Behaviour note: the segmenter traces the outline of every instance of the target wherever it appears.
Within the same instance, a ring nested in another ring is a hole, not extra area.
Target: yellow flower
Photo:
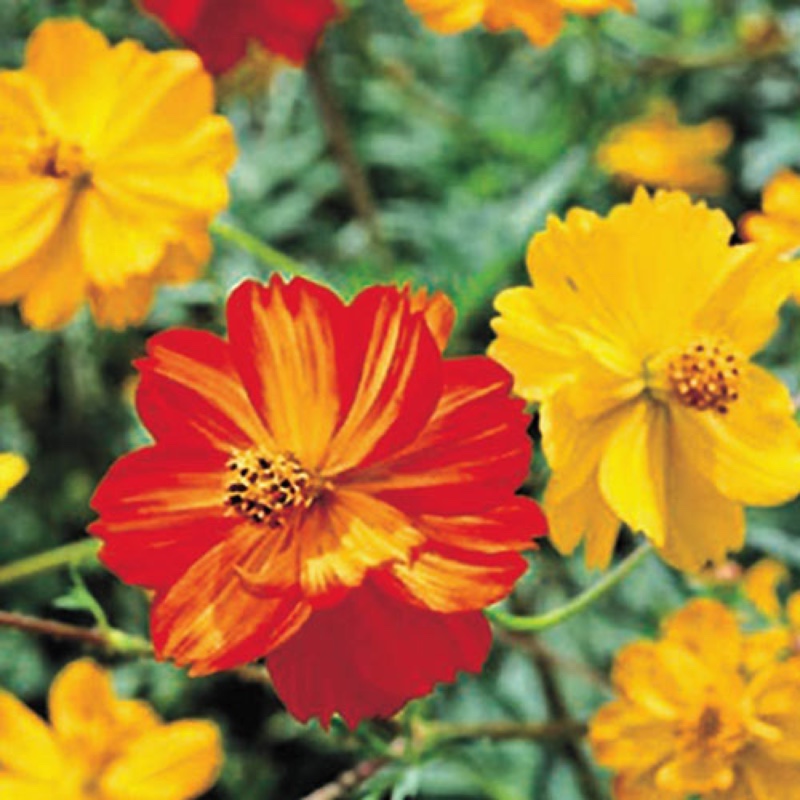
[[[763,559],[747,570],[742,583],[744,594],[770,625],[766,629],[755,632],[745,638],[745,664],[750,671],[755,672],[783,655],[800,652],[800,590],[790,594],[784,606],[778,595],[778,587],[789,580],[789,573],[784,565],[771,559]]]
[[[590,741],[597,761],[616,773],[613,793],[616,800],[688,800],[691,796],[712,800],[798,800],[800,796],[800,727],[796,711],[800,704],[800,658],[774,664],[752,676],[742,666],[743,640],[735,616],[721,604],[710,600],[695,600],[666,621],[661,639],[656,642],[637,642],[623,649],[616,658],[612,678],[618,699],[601,708],[590,725]]]
[[[438,33],[445,34],[459,33],[481,24],[494,33],[516,28],[525,33],[532,44],[543,47],[551,44],[559,37],[567,12],[590,17],[614,8],[629,13],[635,10],[633,0],[405,0],[410,10],[420,15],[427,26]]]
[[[527,258],[533,287],[505,290],[495,301],[501,316],[492,323],[498,336],[489,353],[514,374],[516,392],[529,401],[540,402],[543,448],[553,472],[545,497],[552,541],[562,553],[571,553],[585,535],[588,563],[601,568],[609,564],[621,521],[650,538],[666,560],[682,569],[696,570],[744,544],[743,505],[772,505],[788,501],[800,491],[800,430],[794,420],[792,399],[783,384],[749,360],[769,339],[777,323],[777,311],[789,290],[789,264],[753,245],[729,246],[732,227],[723,213],[692,202],[683,192],[662,192],[653,197],[639,189],[631,204],[617,206],[606,219],[577,208],[563,221],[551,217],[546,230],[532,239]]]
[[[0,502],[4,499],[12,489],[24,479],[28,472],[28,465],[24,458],[14,453],[0,453]]]
[[[108,674],[90,660],[80,660],[66,667],[52,685],[49,700],[50,727],[9,693],[0,691],[0,796],[22,800],[191,800],[213,786],[222,763],[221,741],[217,728],[210,722],[194,720],[163,724],[148,705],[142,701],[117,699]]]
[[[157,284],[191,281],[210,257],[209,220],[229,202],[225,176],[236,151],[229,122],[213,113],[213,85],[196,55],[186,51],[151,54],[131,40],[112,47],[102,35],[78,20],[44,21],[29,40],[24,69],[0,72],[0,262],[0,303],[20,301],[23,318],[36,329],[62,327],[87,299],[99,324],[118,328],[144,319]]]
[[[723,192],[727,185],[727,177],[723,168],[714,162],[731,144],[733,136],[730,126],[723,119],[713,119],[695,126],[680,125],[675,105],[667,101],[656,102],[647,115],[614,129],[597,150],[597,161],[603,170],[629,185],[643,184],[648,186],[678,189],[709,195]]]

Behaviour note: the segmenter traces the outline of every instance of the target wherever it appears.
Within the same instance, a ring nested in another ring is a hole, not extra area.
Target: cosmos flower
[[[28,472],[28,465],[25,459],[18,455],[13,453],[0,453],[0,502],[4,499],[12,489],[24,479]]]
[[[489,354],[513,372],[517,394],[540,405],[543,448],[553,472],[544,498],[553,544],[568,554],[586,537],[588,563],[603,568],[610,561],[621,521],[650,538],[665,559],[681,569],[695,571],[743,546],[745,528],[742,505],[775,505],[792,499],[800,490],[800,435],[788,389],[750,358],[766,344],[778,323],[777,311],[790,290],[789,265],[754,245],[730,246],[732,226],[721,211],[712,211],[679,192],[651,195],[639,189],[631,204],[617,206],[606,219],[582,209],[573,209],[563,222],[553,217],[531,243],[527,261],[533,287],[504,290],[495,301],[501,316],[492,322],[497,335]]]
[[[22,800],[53,800],[58,797],[73,800],[192,800],[214,785],[223,760],[220,737],[216,726],[207,721],[187,720],[164,725],[147,703],[136,700],[122,700],[116,697],[108,673],[89,660],[80,660],[68,665],[55,679],[49,695],[49,726],[7,691],[0,691],[0,796]]]
[[[593,16],[614,8],[628,13],[636,10],[632,0],[406,0],[409,9],[420,16],[429,28],[440,34],[457,34],[481,24],[494,33],[514,29],[520,29],[534,45],[544,47],[553,43],[560,35],[566,15],[570,13],[586,16]]]
[[[140,0],[140,7],[156,16],[177,36],[183,40],[200,55],[208,69],[217,75],[234,68],[246,55],[251,44],[258,43],[267,51],[297,64],[304,64],[326,28],[341,13],[336,0]]]
[[[721,119],[712,119],[695,126],[680,124],[676,107],[671,102],[662,100],[654,104],[646,115],[613,129],[598,149],[597,160],[602,169],[629,186],[643,185],[683,190],[694,193],[709,195],[722,193],[727,185],[727,173],[716,161],[729,147],[733,139],[733,133],[728,123]]]
[[[42,23],[29,40],[24,68],[0,73],[0,141],[4,154],[0,178],[0,303],[20,301],[23,318],[35,328],[53,328],[65,325],[87,299],[99,324],[119,328],[145,318],[157,284],[192,281],[210,256],[209,220],[229,202],[225,175],[236,154],[231,127],[223,117],[213,115],[213,85],[196,56],[187,52],[149,53],[132,40],[111,47],[102,34],[78,20],[53,20]]]
[[[544,529],[537,505],[513,493],[529,471],[530,448],[521,401],[509,398],[511,380],[505,370],[484,357],[443,359],[441,353],[454,317],[445,297],[378,287],[365,290],[348,306],[327,289],[299,278],[286,284],[276,276],[267,286],[247,281],[227,301],[228,339],[198,331],[174,330],[153,337],[139,366],[138,411],[156,444],[119,459],[99,487],[92,503],[100,518],[90,530],[104,541],[100,559],[125,581],[155,590],[151,626],[156,653],[201,675],[266,657],[274,685],[290,711],[303,721],[317,715],[325,725],[336,711],[352,726],[365,717],[391,715],[410,698],[427,694],[438,681],[452,681],[458,670],[479,671],[486,657],[491,635],[481,609],[506,596],[527,565],[521,554]]]
[[[612,677],[617,699],[601,708],[591,723],[590,740],[596,760],[616,774],[613,786],[614,800],[686,800],[697,797],[707,800],[795,800],[800,797],[800,729],[797,723],[797,710],[800,699],[800,658],[776,662],[752,675],[742,666],[743,638],[733,612],[714,600],[695,600],[667,620],[658,642],[635,642],[617,654]]]

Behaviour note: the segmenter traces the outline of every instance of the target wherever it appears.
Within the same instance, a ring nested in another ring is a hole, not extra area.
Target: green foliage
[[[791,3],[725,0],[639,0],[640,15],[573,20],[555,47],[536,51],[518,34],[494,36],[479,31],[444,39],[424,30],[398,0],[361,0],[344,23],[330,32],[323,51],[376,199],[383,247],[377,247],[353,205],[327,141],[304,74],[286,70],[263,97],[227,97],[222,108],[236,126],[241,155],[232,177],[233,203],[225,218],[288,254],[347,295],[372,282],[412,282],[448,291],[461,313],[453,353],[481,353],[489,342],[492,298],[500,289],[522,279],[525,244],[547,217],[577,203],[602,212],[625,196],[594,166],[594,148],[610,127],[641,112],[653,96],[672,96],[690,122],[723,115],[735,126],[738,140],[727,158],[732,189],[717,202],[733,216],[757,205],[760,188],[776,167],[800,165],[800,118],[797,110],[800,46],[763,60],[748,52],[739,36],[746,15],[774,16],[798,42],[800,15]],[[115,458],[147,440],[131,406],[132,361],[141,354],[148,334],[181,324],[221,331],[223,298],[245,276],[267,277],[266,268],[245,252],[221,241],[206,277],[191,287],[164,290],[144,327],[122,333],[98,331],[85,313],[62,333],[46,334],[25,330],[13,308],[0,308],[0,450],[22,451],[33,465],[29,478],[0,507],[0,563],[81,539],[92,516],[88,505],[94,486]],[[581,756],[560,743],[460,741],[391,751],[395,729],[354,736],[338,728],[329,733],[291,721],[265,686],[228,675],[192,680],[170,666],[124,659],[114,664],[119,689],[148,699],[167,717],[210,716],[224,729],[228,763],[212,800],[289,800],[302,797],[359,760],[390,753],[393,763],[364,784],[357,795],[365,800],[527,800],[569,800],[605,796],[605,777],[595,774],[597,796],[581,780]],[[585,721],[609,695],[606,676],[613,655],[626,641],[655,632],[660,619],[698,589],[653,558],[605,600],[537,640],[571,715]],[[544,721],[555,714],[540,660],[499,640],[485,672],[411,705],[398,722],[400,732],[431,722]],[[78,582],[65,570],[0,589],[0,607],[83,625],[109,620],[117,629],[147,635],[147,598],[101,571],[86,571]],[[169,44],[163,31],[124,0],[10,0],[0,3],[0,65],[19,66],[26,38],[39,21],[55,15],[83,14],[113,38],[136,37],[155,49]],[[0,684],[41,709],[52,675],[79,652],[75,646],[0,630]],[[560,605],[593,580],[577,560],[561,560],[545,545],[515,595],[516,610],[535,611]],[[800,571],[797,504],[752,514],[747,562],[766,551]],[[790,310],[779,338],[766,357],[794,390],[800,385],[798,313]],[[540,491],[544,471],[538,459],[530,488]]]

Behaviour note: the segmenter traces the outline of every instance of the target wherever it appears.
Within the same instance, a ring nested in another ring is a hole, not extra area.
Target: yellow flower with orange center
[[[115,696],[109,674],[90,660],[81,660],[68,665],[53,682],[49,698],[49,726],[11,694],[0,690],[0,797],[19,800],[186,800],[200,796],[214,784],[223,760],[219,731],[211,722],[196,720],[187,720],[169,724],[163,724],[148,704],[137,700],[122,700]]]
[[[641,189],[631,203],[616,207],[606,219],[582,209],[573,209],[563,222],[551,217],[546,231],[533,237],[527,256],[532,287],[504,290],[495,301],[501,316],[492,322],[497,335],[489,353],[515,376],[515,391],[528,401],[540,403],[543,447],[553,473],[544,499],[552,541],[562,553],[571,553],[585,536],[588,563],[599,568],[609,564],[621,521],[646,535],[669,562],[682,569],[697,570],[741,547],[744,539],[743,505],[771,505],[788,501],[800,491],[800,435],[788,389],[750,359],[770,338],[777,323],[777,311],[790,290],[790,266],[770,252],[751,245],[730,246],[732,227],[723,213],[692,202],[686,194],[661,192],[653,197]]]
[[[229,203],[225,176],[236,155],[231,126],[224,118],[213,114],[213,85],[196,55],[186,52],[149,53],[132,40],[112,47],[101,34],[78,20],[50,20],[39,26],[28,44],[25,66],[21,70],[0,72],[0,211],[0,303],[20,302],[24,320],[37,329],[64,326],[87,299],[99,324],[118,328],[144,319],[157,284],[194,280],[210,256],[209,221]]]
[[[797,722],[797,710],[800,699],[800,658],[774,663],[754,675],[743,667],[744,639],[733,613],[715,600],[695,600],[667,620],[658,642],[634,642],[617,655],[612,676],[617,699],[600,709],[590,725],[590,741],[597,762],[617,773],[612,787],[615,800],[686,800],[697,797],[709,800],[792,800],[800,799],[800,727]]]
[[[494,33],[518,28],[528,37],[532,44],[542,47],[552,44],[558,37],[563,27],[566,14],[573,13],[584,16],[593,16],[612,9],[630,13],[636,9],[633,0],[405,0],[410,10],[421,16],[426,25],[437,33],[446,34],[460,33],[481,24]]]
[[[708,195],[722,193],[727,185],[727,173],[716,161],[731,145],[733,133],[728,123],[721,119],[712,119],[695,126],[680,124],[676,107],[669,101],[656,102],[645,116],[613,129],[598,149],[597,160],[603,170],[626,184],[677,189]]]
[[[28,472],[28,465],[24,458],[14,453],[0,453],[0,502],[4,499],[12,489],[24,479]]]

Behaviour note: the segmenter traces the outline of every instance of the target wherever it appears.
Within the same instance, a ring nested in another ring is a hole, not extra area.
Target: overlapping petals
[[[139,0],[142,8],[156,16],[177,36],[183,40],[201,56],[208,69],[217,75],[230,70],[245,58],[252,43],[257,43],[266,50],[297,64],[304,64],[326,28],[341,12],[336,0]]]
[[[125,580],[156,590],[151,622],[157,652],[202,675],[266,656],[278,688],[291,711],[303,719],[340,713],[351,725],[368,715],[385,715],[461,670],[476,671],[487,654],[489,636],[479,610],[505,596],[525,569],[524,552],[543,531],[542,516],[533,502],[513,494],[527,473],[531,454],[522,402],[510,398],[511,377],[485,358],[447,360],[441,355],[454,318],[445,296],[377,287],[364,291],[348,306],[330,291],[300,278],[287,284],[277,277],[265,286],[246,281],[228,302],[228,339],[193,331],[170,331],[152,338],[143,361],[136,405],[156,444],[119,460],[99,488],[92,503],[101,517],[91,528],[104,542],[101,558]],[[332,657],[334,647],[339,661],[321,671],[311,666]],[[418,646],[407,647],[412,629]]]
[[[514,288],[501,293],[496,302],[501,316],[492,323],[498,336],[489,353],[514,374],[517,393],[541,404],[543,447],[554,472],[545,497],[554,545],[569,553],[586,537],[588,563],[601,567],[609,562],[620,521],[648,536],[667,560],[683,569],[696,570],[743,545],[744,535],[743,505],[772,505],[788,501],[800,491],[800,431],[794,420],[791,398],[783,384],[747,360],[767,342],[777,326],[777,311],[791,290],[791,267],[769,251],[749,246],[729,246],[732,227],[723,214],[693,203],[683,193],[661,193],[652,198],[640,190],[630,205],[616,207],[606,220],[583,210],[573,210],[564,222],[551,218],[546,232],[533,238],[527,258],[534,288]]]

